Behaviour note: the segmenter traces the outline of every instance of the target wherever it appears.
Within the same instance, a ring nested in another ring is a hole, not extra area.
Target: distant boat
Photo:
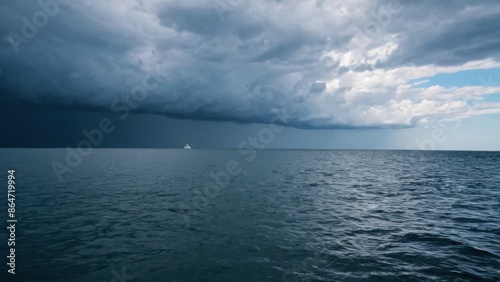
[[[188,144],[187,143],[184,147],[184,149],[191,149],[191,146]]]

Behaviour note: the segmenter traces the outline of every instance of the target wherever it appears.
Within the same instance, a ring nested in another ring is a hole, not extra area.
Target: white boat
[[[191,149],[191,146],[188,144],[187,143],[184,147],[184,149]]]

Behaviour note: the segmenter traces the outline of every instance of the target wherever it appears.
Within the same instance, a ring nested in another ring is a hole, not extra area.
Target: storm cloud
[[[120,113],[120,104],[127,105],[131,112],[155,114],[181,119],[268,123],[276,110],[288,112],[290,126],[302,128],[392,128],[411,127],[434,120],[450,120],[491,113],[500,113],[500,104],[484,100],[485,95],[500,93],[500,88],[486,85],[457,87],[423,86],[418,81],[437,74],[500,67],[500,3],[496,1],[419,1],[413,0],[375,1],[279,0],[149,1],[134,0],[108,1],[3,1],[0,5],[2,43],[0,47],[0,87],[2,104],[14,103],[71,109],[75,108]],[[152,86],[144,93],[139,90],[144,85]]]

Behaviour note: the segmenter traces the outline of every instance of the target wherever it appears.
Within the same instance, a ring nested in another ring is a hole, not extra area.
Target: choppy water
[[[15,168],[17,172],[17,256],[16,279],[20,281],[395,281],[500,281],[500,153],[476,152],[340,151],[260,151],[251,162],[234,150],[96,150],[59,183],[51,166],[52,161],[64,162],[65,150],[2,150],[0,154],[0,174],[4,188],[7,168]],[[239,175],[221,179],[216,187],[210,174],[232,171],[239,171],[230,167],[238,164],[242,169]],[[2,258],[7,253],[5,227],[2,231]]]

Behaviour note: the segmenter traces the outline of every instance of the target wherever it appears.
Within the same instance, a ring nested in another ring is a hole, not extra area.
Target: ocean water
[[[54,161],[65,165],[66,151],[62,149],[0,149],[0,177],[3,188],[4,226],[6,218],[7,169],[16,169],[16,275],[6,275],[7,237],[6,227],[2,227],[3,281],[500,281],[500,153],[487,152],[267,150],[242,154],[235,150],[184,150],[98,149],[85,157],[59,180],[52,167]]]

